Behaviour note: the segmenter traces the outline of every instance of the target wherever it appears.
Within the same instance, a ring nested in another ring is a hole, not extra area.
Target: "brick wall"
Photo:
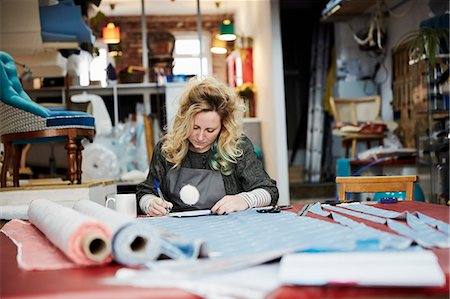
[[[121,30],[121,38],[122,56],[116,59],[116,66],[117,72],[131,65],[142,66],[142,43],[141,20],[141,16],[124,16],[120,17],[106,17],[102,23],[97,27],[102,28],[108,22],[114,22],[116,26],[119,26]],[[197,16],[193,15],[177,15],[175,16],[147,16],[147,32],[149,37],[154,32],[168,31],[169,32],[178,31],[197,31]],[[211,33],[212,38],[218,33],[220,22],[226,17],[218,15],[202,15],[202,30]],[[226,82],[226,64],[225,55],[220,55],[212,54],[212,60],[213,75]],[[101,39],[101,33],[99,29],[93,28],[94,34]],[[232,47],[231,43],[229,46]]]

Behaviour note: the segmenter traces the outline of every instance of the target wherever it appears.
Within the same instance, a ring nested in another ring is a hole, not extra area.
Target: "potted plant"
[[[398,44],[399,45],[407,44],[408,46],[409,57],[411,61],[417,61],[425,59],[429,59],[428,60],[431,66],[435,66],[437,56],[443,50],[448,53],[449,35],[449,28],[436,28],[425,27],[415,30],[411,31],[405,34],[400,40]]]

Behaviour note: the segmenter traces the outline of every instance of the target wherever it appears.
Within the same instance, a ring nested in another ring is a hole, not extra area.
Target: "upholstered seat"
[[[13,178],[14,186],[19,186],[18,174],[23,146],[30,143],[65,141],[68,161],[68,178],[72,183],[76,180],[81,184],[81,164],[83,147],[81,141],[85,138],[92,142],[94,135],[94,118],[86,112],[66,111],[53,111],[33,101],[23,89],[18,77],[15,63],[12,57],[5,52],[0,51],[0,129],[1,141],[4,145],[4,159],[1,172],[1,187],[6,187],[6,177],[10,161],[13,157]]]

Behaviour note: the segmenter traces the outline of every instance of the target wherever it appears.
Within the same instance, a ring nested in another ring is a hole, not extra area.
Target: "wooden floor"
[[[336,189],[336,184],[333,182],[311,183],[305,182],[305,170],[301,167],[289,167],[289,187],[290,199],[291,203],[309,203],[318,201],[323,202],[329,200],[334,200],[337,194]]]
[[[336,183],[308,183],[290,182],[290,198],[291,202],[295,201],[295,203],[309,203],[308,201],[318,202],[317,201],[323,202],[328,200],[332,200],[336,199]]]

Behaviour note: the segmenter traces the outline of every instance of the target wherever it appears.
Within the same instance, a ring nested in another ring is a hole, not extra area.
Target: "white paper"
[[[193,210],[193,211],[175,212],[169,213],[168,216],[173,217],[192,217],[201,216],[210,215],[214,214],[210,211],[212,210]]]
[[[416,251],[393,251],[371,252],[343,252],[321,253],[302,253],[285,255],[281,260],[279,276],[281,284],[296,285],[314,285],[343,284],[373,286],[445,286],[445,276],[433,252],[424,250]]]
[[[276,290],[280,285],[277,275],[278,271],[279,263],[270,263],[232,271],[220,271],[216,273],[205,273],[205,275],[194,275],[176,271],[146,270],[137,270],[124,268],[118,270],[114,278],[108,278],[104,280],[104,284],[121,285],[127,285],[139,287],[155,288],[179,288],[202,297],[203,298],[265,298],[272,291]]]

